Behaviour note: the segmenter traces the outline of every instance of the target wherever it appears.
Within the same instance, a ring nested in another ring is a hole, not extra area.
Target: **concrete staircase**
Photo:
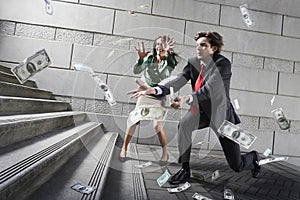
[[[52,93],[48,91],[38,89],[34,81],[27,81],[22,85],[18,81],[11,73],[9,68],[4,66],[0,66],[0,200],[26,199],[99,199],[101,195],[118,134],[114,132],[105,132],[102,123],[91,121],[86,113],[82,112],[72,111],[69,103],[55,100]],[[79,182],[84,185],[92,186],[97,189],[90,195],[84,195],[71,189],[71,186]]]

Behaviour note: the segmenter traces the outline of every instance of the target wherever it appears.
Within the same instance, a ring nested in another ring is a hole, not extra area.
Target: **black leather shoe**
[[[258,163],[260,159],[260,157],[257,151],[252,151],[252,152],[254,155],[253,163],[254,165],[254,169],[251,170],[251,173],[253,178],[257,178],[260,174],[261,168],[258,164]]]
[[[172,185],[177,185],[181,183],[185,183],[190,177],[190,171],[186,171],[185,169],[181,168],[177,173],[172,176],[169,182]]]

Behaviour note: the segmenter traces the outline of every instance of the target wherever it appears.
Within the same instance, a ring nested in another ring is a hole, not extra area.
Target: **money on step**
[[[190,183],[187,182],[182,185],[178,187],[174,188],[167,188],[168,192],[171,193],[176,193],[181,192],[186,190],[190,187],[191,187]]]
[[[80,183],[77,183],[72,186],[71,187],[72,189],[83,194],[89,194],[93,192],[96,188],[89,186],[85,186]]]

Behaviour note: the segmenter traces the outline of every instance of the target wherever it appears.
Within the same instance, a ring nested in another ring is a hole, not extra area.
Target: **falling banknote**
[[[288,159],[288,157],[271,157],[273,158],[269,158],[261,160],[258,162],[258,165],[262,165],[273,162],[282,161],[287,161]]]
[[[247,8],[247,4],[244,4],[240,6],[240,10],[244,21],[247,26],[248,27],[250,28],[254,26],[255,25],[250,16],[249,12]]]
[[[46,13],[50,15],[54,14],[53,13],[53,8],[50,2],[50,0],[44,0],[46,5],[45,10],[46,8]]]
[[[275,118],[278,125],[279,125],[280,129],[285,130],[289,129],[290,127],[289,123],[285,116],[284,116],[282,108],[277,108],[277,109],[270,111],[273,113],[274,117]]]
[[[176,193],[181,192],[186,190],[190,187],[191,187],[190,183],[187,182],[182,185],[178,187],[174,188],[167,188],[168,192],[171,193]]]
[[[132,111],[129,115],[127,122],[127,126],[129,127],[138,122],[141,120],[154,120],[163,121],[165,118],[167,113],[167,109],[162,107],[147,105],[141,105],[143,106],[139,106]]]
[[[239,144],[247,149],[252,145],[257,137],[254,135],[244,130],[230,122],[226,120],[225,120],[219,128],[218,131],[221,135],[226,137]]]
[[[116,101],[110,89],[109,88],[102,80],[99,76],[98,74],[94,73],[93,69],[90,67],[80,64],[75,64],[74,66],[75,70],[79,71],[86,72],[90,73],[90,76],[94,79],[98,86],[101,90],[105,96],[106,99],[108,103],[112,106],[116,105]]]
[[[72,186],[70,187],[73,189],[76,191],[77,191],[84,194],[89,194],[93,192],[96,188],[89,186],[85,186],[79,183],[77,183]]]
[[[21,84],[22,84],[27,81],[27,80],[38,72],[49,66],[51,63],[50,59],[45,49],[44,49],[37,52],[33,55],[27,58],[17,66],[16,67],[11,69],[12,73],[14,74]]]
[[[194,194],[193,194],[192,198],[198,200],[213,200],[197,193],[196,193]]]
[[[160,176],[157,180],[157,182],[160,187],[166,183],[171,175],[167,169],[163,174],[163,175]]]

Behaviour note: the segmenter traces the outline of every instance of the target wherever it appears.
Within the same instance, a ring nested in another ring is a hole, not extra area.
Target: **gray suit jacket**
[[[203,71],[203,75],[204,79],[201,86],[199,90],[193,92],[193,103],[199,103],[199,115],[206,115],[206,117],[202,118],[199,128],[204,128],[210,126],[215,132],[220,126],[225,119],[235,124],[240,123],[240,120],[235,111],[231,103],[229,93],[230,84],[230,80],[232,75],[231,68],[231,63],[227,58],[220,54],[215,54],[212,59],[205,67]],[[192,88],[193,88],[198,77],[200,69],[200,60],[196,57],[194,57],[189,59],[187,64],[181,73],[177,75],[177,77],[171,81],[163,85],[159,85],[163,92],[162,95],[166,95],[170,93],[169,87],[173,87],[175,92],[182,88],[190,79]]]

